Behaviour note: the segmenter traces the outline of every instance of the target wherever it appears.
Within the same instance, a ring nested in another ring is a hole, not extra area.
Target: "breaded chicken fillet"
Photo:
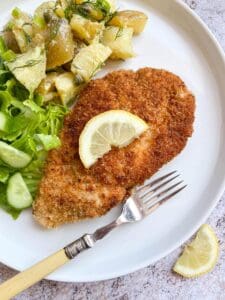
[[[143,182],[151,176],[160,168],[176,156],[185,146],[193,131],[195,104],[194,97],[179,77],[164,70],[160,70],[145,68],[136,72],[124,70],[113,72],[101,79],[91,81],[81,94],[77,104],[66,118],[61,134],[62,147],[52,151],[48,155],[45,171],[33,209],[34,218],[42,225],[49,228],[56,227],[62,224],[77,221],[84,219],[102,216],[117,204],[121,203],[132,187]],[[93,117],[103,112],[116,109],[128,111],[138,116],[147,122],[150,127],[143,135],[126,147],[120,149],[114,148],[89,169],[85,169],[80,160],[78,150],[79,137],[86,123]]]

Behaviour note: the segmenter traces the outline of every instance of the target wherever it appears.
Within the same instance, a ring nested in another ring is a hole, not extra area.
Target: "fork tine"
[[[137,189],[138,194],[139,193],[143,191],[147,188],[152,187],[156,184],[167,178],[172,175],[176,173],[178,171],[174,171],[172,172],[171,172],[151,182],[144,185]]]
[[[154,195],[148,199],[145,203],[145,205],[149,205],[149,204],[153,203],[162,196],[164,195],[175,188],[176,187],[182,183],[184,182],[182,181],[178,181],[180,182],[176,183],[173,185],[167,188],[155,195]],[[141,200],[143,201],[142,198]]]
[[[140,199],[144,201],[145,200],[147,196],[149,196],[154,193],[158,191],[161,188],[171,182],[175,179],[181,175],[179,174],[165,181],[159,185],[158,185],[152,189],[149,190],[144,194],[140,196]]]
[[[170,199],[177,194],[187,187],[187,185],[185,185],[175,191],[171,193],[154,204],[154,205],[147,208],[147,214],[149,214],[153,212],[155,210],[160,206]]]

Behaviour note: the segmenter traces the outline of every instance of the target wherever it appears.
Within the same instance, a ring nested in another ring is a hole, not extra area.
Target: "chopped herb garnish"
[[[100,62],[93,71],[90,76],[91,79],[97,72],[97,71],[101,69],[104,64],[104,61],[103,63],[101,62]]]
[[[75,83],[76,85],[80,85],[84,83],[85,82],[84,78],[79,74],[76,74],[75,77]]]
[[[97,8],[103,12],[105,17],[107,15],[110,13],[110,5],[108,1],[104,0],[97,0],[95,6]]]
[[[25,32],[27,31],[24,31],[25,41],[26,39],[26,44],[29,45],[32,41],[32,40],[31,36],[27,33]]]
[[[64,12],[67,19],[71,19],[73,14],[75,13],[79,14],[84,17],[93,20],[101,21],[105,18],[110,15],[110,4],[105,0],[88,0],[80,4],[77,4],[72,1],[69,2],[67,7]]]
[[[84,17],[88,18],[89,17],[90,17],[91,12],[93,8],[92,6],[94,5],[88,2],[83,3],[85,4],[77,5],[77,12]]]
[[[12,72],[17,69],[27,68],[28,67],[32,67],[40,63],[42,61],[40,60],[29,60],[31,61],[26,61],[28,62],[24,65],[16,67],[11,70]]]
[[[116,34],[115,39],[115,40],[119,38],[123,35],[123,28],[119,28]]]
[[[69,1],[68,5],[64,11],[65,17],[70,20],[75,12],[77,11],[77,6],[75,2],[73,1]]]
[[[105,21],[106,25],[116,16],[118,12],[116,11],[114,12],[109,14],[106,20]]]

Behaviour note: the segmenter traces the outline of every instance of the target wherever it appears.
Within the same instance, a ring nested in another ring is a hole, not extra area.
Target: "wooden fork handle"
[[[64,249],[63,249],[45,259],[17,275],[0,285],[0,300],[8,300],[15,296],[39,281],[51,273],[64,264],[69,261],[69,259],[66,254]]]
[[[85,242],[84,237],[81,238],[72,243],[61,250],[41,261],[33,266],[22,272],[0,285],[0,300],[8,300],[15,296],[39,281],[72,259],[76,256],[81,252],[91,247]]]

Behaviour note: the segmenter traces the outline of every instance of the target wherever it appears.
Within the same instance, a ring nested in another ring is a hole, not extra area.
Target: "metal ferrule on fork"
[[[83,252],[83,251],[93,247],[94,243],[92,240],[90,235],[87,234],[75,241],[65,247],[64,248],[65,253],[68,258],[71,259],[75,258],[79,253]]]

